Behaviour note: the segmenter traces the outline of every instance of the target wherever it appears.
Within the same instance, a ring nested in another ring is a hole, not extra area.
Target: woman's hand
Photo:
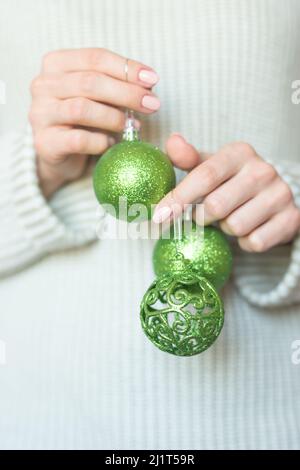
[[[175,166],[191,172],[180,182],[178,186],[161,201],[156,208],[153,219],[158,223],[166,220],[173,214],[178,215],[183,209],[184,205],[201,201],[204,205],[204,211],[205,225],[220,220],[220,225],[224,232],[237,237],[240,245],[245,251],[261,252],[279,244],[287,243],[293,239],[300,227],[300,212],[294,203],[293,197],[289,186],[285,183],[272,166],[259,157],[251,146],[245,143],[235,143],[226,145],[213,155],[200,154],[178,134],[173,134],[167,142],[167,151]]]
[[[35,147],[38,157],[38,171],[43,192],[47,198],[65,183],[79,178],[85,171],[89,155],[99,155],[115,142],[112,134],[122,132],[125,122],[124,108],[129,108],[148,115],[159,109],[160,102],[150,89],[158,82],[158,75],[149,67],[133,60],[128,62],[128,82],[126,81],[125,66],[126,58],[104,49],[81,49],[79,50],[62,50],[49,53],[44,57],[40,75],[31,84],[32,104],[29,117],[33,130]]]

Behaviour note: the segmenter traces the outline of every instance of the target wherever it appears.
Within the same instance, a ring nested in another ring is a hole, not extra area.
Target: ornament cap
[[[133,111],[131,110],[127,110],[126,115],[125,127],[123,133],[123,140],[128,141],[136,141],[140,140],[140,135],[139,130],[136,126],[136,124]]]

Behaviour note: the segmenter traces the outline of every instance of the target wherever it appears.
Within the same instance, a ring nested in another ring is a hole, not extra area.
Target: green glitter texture
[[[151,205],[155,205],[170,191],[174,188],[176,180],[174,169],[168,157],[162,151],[148,143],[136,140],[133,141],[123,141],[111,147],[99,160],[94,171],[93,179],[95,194],[100,204],[109,204],[115,209],[113,210],[106,206],[108,212],[124,220],[133,221],[139,213],[139,208],[136,206],[137,213],[125,211],[123,215],[119,204],[120,198],[126,198],[128,210],[133,204],[143,205],[146,209],[146,213],[144,219],[151,219]],[[140,222],[143,217],[139,217]]]
[[[157,276],[169,273],[175,273],[183,271],[189,267],[209,280],[217,289],[221,289],[229,278],[232,268],[232,255],[230,246],[228,241],[224,234],[216,228],[211,226],[204,227],[204,240],[200,237],[195,223],[193,223],[192,228],[185,233],[182,227],[182,238],[178,239],[174,238],[174,226],[171,227],[169,239],[160,238],[156,243],[153,254],[153,262],[154,270]]]
[[[220,334],[224,321],[224,311],[222,302],[215,288],[206,278],[189,271],[166,275],[154,281],[145,294],[141,304],[140,317],[143,330],[153,344],[163,351],[179,356],[191,356],[201,353],[211,346]]]

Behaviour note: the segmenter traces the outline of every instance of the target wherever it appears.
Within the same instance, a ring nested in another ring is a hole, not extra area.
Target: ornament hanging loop
[[[126,113],[125,127],[124,129],[122,139],[128,141],[136,141],[140,140],[139,129],[136,127],[136,123],[133,111],[128,109],[127,108]]]
[[[174,236],[175,252],[175,256],[176,260],[181,262],[184,266],[185,271],[189,272],[193,272],[193,265],[189,259],[185,257],[181,250],[181,245],[186,235],[184,221],[187,220],[191,220],[192,214],[192,210],[184,211],[177,217],[173,206],[172,212],[173,216],[173,226]],[[196,274],[199,274],[200,269],[197,269]],[[171,201],[175,204],[173,197]]]

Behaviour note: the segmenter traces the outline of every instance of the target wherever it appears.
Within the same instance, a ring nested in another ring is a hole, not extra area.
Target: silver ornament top
[[[125,127],[123,133],[123,140],[129,141],[133,141],[140,140],[140,134],[139,129],[137,129],[133,111],[131,110],[127,110],[126,115]]]

